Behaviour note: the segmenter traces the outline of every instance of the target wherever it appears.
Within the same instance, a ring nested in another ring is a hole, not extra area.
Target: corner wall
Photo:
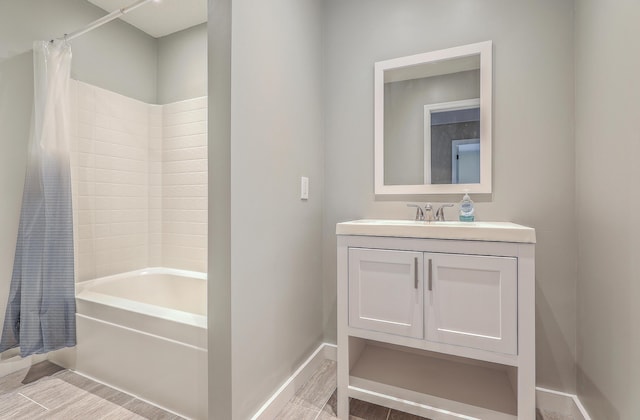
[[[515,2],[499,0],[474,1],[372,0],[326,0],[326,24],[324,40],[326,101],[325,108],[325,144],[326,190],[324,225],[324,321],[327,341],[335,342],[336,268],[335,223],[362,218],[408,219],[414,215],[404,202],[459,202],[462,196],[397,197],[375,198],[373,191],[373,67],[376,61],[492,39],[494,47],[493,195],[489,198],[474,196],[478,220],[506,220],[534,227],[537,233],[536,262],[536,321],[537,385],[568,392],[575,392],[576,245],[574,224],[573,55],[573,0],[551,0]],[[452,219],[456,213],[449,209],[448,217]]]
[[[640,36],[640,3],[633,1],[576,0],[575,36],[576,48],[575,64],[576,74],[576,159],[578,244],[577,331],[577,383],[578,395],[593,419],[637,419],[640,412],[640,364],[637,359],[640,352],[640,220],[636,214],[640,204],[638,185],[640,178],[640,137],[637,121],[640,114],[640,85],[637,81],[640,70],[640,56],[636,41]]]
[[[73,54],[71,74],[73,78],[149,103],[156,103],[157,55],[157,43],[155,39],[123,21],[117,20],[70,41]],[[16,2],[4,1],[0,7],[0,38],[3,44],[3,49],[15,54],[30,50],[33,40],[46,40],[72,32],[105,15],[105,11],[84,0],[21,0]]]
[[[267,2],[237,0],[232,2],[231,152],[231,270],[233,404],[233,419],[248,419],[319,345],[323,336],[322,315],[322,252],[323,164],[322,3],[318,0],[279,0]],[[309,201],[300,200],[300,176],[310,178]]]
[[[207,96],[207,25],[204,23],[158,39],[158,84],[157,94],[158,104],[164,104],[197,97]]]

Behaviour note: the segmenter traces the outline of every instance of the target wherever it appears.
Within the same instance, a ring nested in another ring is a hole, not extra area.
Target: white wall
[[[233,419],[248,419],[313,351],[322,340],[322,252],[323,162],[322,10],[320,0],[279,0],[267,2],[238,0],[233,2],[232,17],[231,136],[231,273],[233,401]],[[299,189],[301,175],[310,178],[310,199],[301,202]]]
[[[640,352],[640,277],[640,219],[635,215],[640,203],[638,191],[640,144],[638,117],[640,113],[640,85],[637,81],[640,70],[640,55],[635,40],[640,39],[640,2],[628,0],[611,2],[600,0],[578,0],[576,4],[576,58],[576,158],[578,244],[578,394],[593,419],[637,419],[640,412],[640,364],[637,359]]]
[[[576,246],[574,220],[573,61],[573,2],[569,0],[520,1],[492,0],[426,1],[422,0],[326,0],[326,24],[324,40],[326,85],[325,125],[324,319],[327,341],[335,341],[336,286],[335,223],[357,218],[411,218],[414,214],[403,202],[392,198],[376,199],[373,193],[373,66],[375,61],[487,40],[494,42],[494,116],[493,193],[491,197],[475,197],[478,220],[508,220],[536,228],[538,243],[536,248],[537,306],[537,385],[568,391],[575,391]],[[458,202],[461,196],[408,198],[412,201]]]
[[[164,104],[197,97],[207,96],[207,24],[201,24],[158,39],[158,104]]]

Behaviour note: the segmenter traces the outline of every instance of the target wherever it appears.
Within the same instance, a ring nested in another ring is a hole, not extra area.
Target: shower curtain
[[[34,105],[29,143],[28,161],[10,291],[0,344],[0,352],[19,346],[21,357],[76,345],[75,322],[74,259],[70,167],[68,86],[71,60],[71,50],[67,41],[50,41],[34,42]]]

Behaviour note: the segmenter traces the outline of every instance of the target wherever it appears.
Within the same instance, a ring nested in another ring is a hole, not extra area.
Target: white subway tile
[[[207,159],[207,148],[203,146],[197,147],[189,147],[177,149],[164,150],[163,155],[163,162],[177,161],[192,160],[203,159]]]
[[[198,134],[194,135],[169,138],[163,138],[163,145],[165,150],[178,149],[189,147],[207,146],[208,142],[206,134]]]
[[[176,125],[199,122],[203,122],[207,120],[207,109],[197,109],[195,110],[178,112],[176,113],[167,113],[164,115],[164,119],[163,123],[165,127]]]
[[[78,107],[81,109],[87,110],[95,113],[96,108],[96,104],[95,91],[94,87],[84,83],[80,82],[78,84]]]
[[[165,174],[162,178],[162,184],[166,186],[189,185],[200,185],[207,186],[207,172],[185,172],[183,173],[171,173]]]
[[[187,210],[191,209],[196,210],[207,210],[208,206],[208,201],[206,197],[200,198],[174,198],[164,197],[162,200],[162,206],[163,210]]]
[[[95,136],[95,132],[96,128],[95,125],[89,124],[83,122],[79,122],[78,125],[78,129],[77,134],[79,138],[93,139]]]
[[[205,249],[207,245],[207,240],[206,236],[202,235],[173,234],[165,234],[163,239],[164,243],[169,246]]]
[[[208,168],[208,163],[206,159],[194,159],[196,160],[181,161],[163,162],[163,169],[164,173],[173,173],[196,172],[205,172]]]
[[[183,112],[207,107],[207,96],[198,98],[176,102],[164,105],[164,115],[179,112]]]
[[[207,195],[207,186],[199,185],[182,185],[178,186],[163,186],[163,196],[170,197],[202,197]]]
[[[205,223],[208,221],[207,214],[207,210],[177,210],[163,209],[164,216],[163,219],[165,221],[182,222],[192,222]]]
[[[181,222],[173,222],[165,221],[162,225],[163,233],[168,234],[183,234],[200,235],[207,236],[207,223]]]
[[[77,125],[81,124],[80,123],[92,126],[97,123],[96,122],[96,116],[95,112],[87,110],[82,109],[78,109],[77,112],[77,120],[73,122]]]
[[[78,82],[72,103],[72,169],[74,216],[78,278],[87,279],[154,265],[160,265],[202,271],[206,271],[207,221],[207,172],[206,97],[163,106],[150,105],[98,88]]]
[[[191,123],[172,126],[164,126],[163,133],[166,138],[173,138],[177,137],[188,136],[207,133],[207,126],[206,122],[198,122],[194,123]]]

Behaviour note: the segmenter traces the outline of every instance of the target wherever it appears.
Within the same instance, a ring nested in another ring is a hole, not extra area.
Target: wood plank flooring
[[[336,361],[326,360],[288,403],[277,416],[276,420],[337,420],[336,367]],[[350,420],[429,420],[424,418],[355,399],[350,399]],[[564,416],[557,413],[538,410],[537,415],[537,420],[576,420],[571,417]]]
[[[57,419],[62,420],[98,420],[103,419],[136,420],[148,419],[159,420],[178,420],[182,418],[131,396],[48,362],[43,362],[0,379],[0,419],[25,420]],[[336,365],[334,361],[326,360],[301,388],[276,417],[279,420],[337,420],[336,413]],[[427,420],[420,417],[354,399],[350,400],[350,420]],[[538,411],[537,420],[574,420],[556,413]]]
[[[30,420],[51,419],[69,420],[100,419],[137,420],[149,419],[158,420],[178,420],[182,418],[138,399],[130,395],[104,385],[48,362],[43,362],[0,379],[0,419]]]
[[[337,420],[336,370],[336,361],[326,360],[303,386],[299,389],[295,395],[276,417],[277,420]],[[359,400],[350,399],[350,420],[427,420],[423,418]]]

